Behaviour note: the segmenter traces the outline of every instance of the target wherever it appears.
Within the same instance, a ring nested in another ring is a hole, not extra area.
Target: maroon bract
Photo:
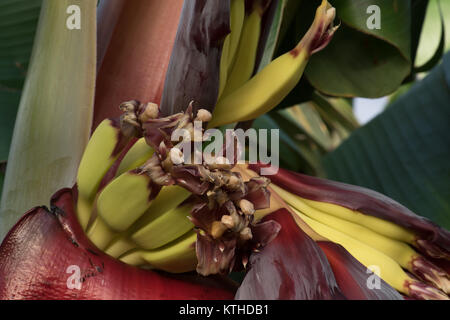
[[[98,250],[86,237],[77,221],[74,209],[74,199],[72,190],[64,189],[53,196],[51,212],[44,207],[37,207],[28,212],[24,216],[7,235],[0,248],[0,299],[197,299],[232,299],[234,292],[233,285],[228,281],[218,278],[209,278],[188,275],[176,276],[132,267],[112,258]],[[77,282],[81,285],[79,290],[68,285],[72,281]],[[81,271],[78,278],[76,270]]]

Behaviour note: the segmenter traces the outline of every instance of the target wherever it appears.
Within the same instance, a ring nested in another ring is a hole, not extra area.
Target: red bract
[[[253,253],[250,259],[250,270],[236,294],[236,299],[353,299],[362,300],[366,299],[387,300],[403,299],[395,290],[380,279],[380,290],[372,290],[367,285],[367,269],[347,252],[343,247],[328,241],[313,241],[298,225],[287,209],[280,209],[265,217],[263,221],[273,220],[281,225],[281,229],[277,237],[268,244],[259,252]]]
[[[156,0],[134,0],[125,2],[119,15],[115,11],[114,7],[106,8],[111,14],[104,12],[99,18],[99,31],[102,31],[102,35],[111,34],[109,43],[109,37],[105,39],[99,39],[99,55],[106,48],[106,52],[102,60],[97,77],[96,88],[94,120],[94,128],[104,119],[110,117],[118,117],[121,113],[118,107],[123,101],[134,99],[145,101],[151,101],[159,104],[163,90],[166,73],[179,21],[183,0],[164,1]],[[109,23],[117,19],[117,24],[104,27]],[[121,1],[113,3],[117,6],[121,5]]]
[[[281,225],[281,229],[276,237],[260,251],[252,254],[249,261],[250,269],[236,294],[236,299],[340,299],[344,298],[338,286],[325,256],[318,246],[299,228],[290,214],[286,209],[281,209],[264,218],[264,221],[274,220]]]
[[[363,265],[352,256],[340,245],[327,241],[318,241],[317,244],[324,252],[330,264],[339,287],[347,299],[356,300],[363,300],[367,299],[374,300],[401,300],[402,296],[394,289],[381,279],[380,280],[380,288],[376,290],[370,289],[367,285],[367,281],[368,277],[367,270]]]
[[[64,189],[53,196],[51,212],[44,207],[37,207],[26,213],[8,234],[0,247],[0,299],[232,299],[234,294],[234,289],[231,283],[220,278],[209,278],[188,275],[176,276],[132,267],[112,258],[101,252],[88,240],[78,224],[75,214],[73,192],[69,189]],[[81,289],[69,289],[68,282],[80,280]],[[80,277],[76,274],[76,270],[80,270]]]
[[[450,256],[450,232],[444,229],[425,218],[417,215],[399,203],[384,195],[375,191],[361,187],[314,177],[293,172],[280,168],[278,173],[270,177],[271,181],[284,189],[301,197],[312,200],[330,203],[338,205],[369,215],[393,222],[405,228],[412,230],[419,237],[417,243],[425,253],[434,256]],[[256,172],[260,172],[261,164],[253,164],[248,167]]]

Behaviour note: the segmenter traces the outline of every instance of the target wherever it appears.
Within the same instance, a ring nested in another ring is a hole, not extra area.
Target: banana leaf
[[[341,26],[335,35],[335,39],[328,45],[326,49],[312,57],[305,71],[305,80],[286,99],[291,105],[308,99],[312,91],[307,89],[306,80],[315,88],[328,95],[350,97],[358,96],[374,98],[384,96],[395,91],[411,73],[423,19],[423,11],[428,1],[420,0],[413,1],[369,0],[354,1],[350,0],[336,0],[331,3],[335,6]],[[295,42],[305,31],[313,11],[318,1],[302,1],[297,10],[297,15],[286,32],[277,52],[279,54],[292,48]],[[373,13],[367,13],[368,6],[377,5],[380,9],[381,29],[368,29],[367,22]]]
[[[0,118],[0,162],[5,162],[8,156],[17,110],[27,69],[39,15],[42,0],[10,0],[0,2],[0,103],[2,116]]]
[[[423,10],[423,14],[425,14],[423,26],[418,31],[420,38],[416,54],[414,58],[416,68],[421,67],[435,61],[435,64],[439,62],[442,57],[442,51],[439,57],[438,53],[440,50],[447,51],[450,49],[450,1],[434,0],[430,0],[426,10]],[[439,40],[438,35],[442,35]],[[415,0],[420,2],[422,0]],[[434,65],[430,64],[432,68]]]
[[[328,178],[362,186],[378,191],[391,197],[418,214],[428,218],[445,228],[450,229],[450,173],[448,163],[450,156],[450,83],[450,53],[446,53],[441,64],[434,68],[428,76],[414,85],[409,91],[398,98],[381,114],[370,122],[356,131],[338,148],[326,156],[323,161]]]
[[[81,13],[81,30],[66,28],[66,22],[68,18],[67,7],[73,3],[68,0],[53,1],[45,0],[42,5],[32,56],[16,120],[5,179],[0,211],[0,237],[1,239],[24,212],[34,206],[47,204],[50,196],[57,190],[74,184],[78,165],[89,137],[91,124],[95,77],[95,59],[96,55],[95,40],[95,18],[96,2],[83,2],[79,4]]]

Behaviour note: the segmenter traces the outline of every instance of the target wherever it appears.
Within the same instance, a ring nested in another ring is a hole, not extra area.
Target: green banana
[[[224,89],[227,81],[228,73],[228,58],[230,42],[230,34],[225,38],[224,43],[222,48],[222,52],[220,64],[220,68],[219,89],[218,97],[219,99],[222,94]]]
[[[114,236],[116,234],[110,228],[104,221],[101,217],[97,217],[90,225],[87,229],[86,234],[91,241],[95,244],[98,249],[104,249]]]
[[[125,252],[139,245],[145,249],[152,249],[165,244],[179,237],[181,229],[185,232],[192,228],[192,224],[186,217],[190,212],[183,212],[184,216],[183,219],[178,219],[180,213],[175,210],[178,206],[190,196],[190,192],[179,186],[174,185],[162,187],[156,198],[153,199],[145,213],[135,222],[125,230],[116,236],[108,245],[106,249],[107,253],[115,257],[119,256]],[[184,207],[186,211],[189,207]]]
[[[187,231],[192,230],[194,226],[188,218],[193,205],[187,204],[171,210],[156,218],[131,236],[132,240],[141,247],[145,249],[153,249],[164,245],[186,233]]]
[[[98,216],[102,218],[107,225],[116,232],[122,232],[129,228],[150,206],[154,189],[151,179],[147,174],[139,174],[134,171],[130,171],[124,173],[109,183],[100,193],[97,200],[96,205]]]
[[[118,145],[120,141],[121,133],[120,127],[111,119],[104,119],[96,129],[90,139],[82,157],[78,170],[77,183],[78,192],[86,201],[93,201],[97,192],[102,179],[119,155]]]
[[[232,68],[234,65],[237,51],[239,43],[241,37],[242,29],[244,21],[245,13],[245,0],[231,0],[231,7],[230,20],[231,29],[229,49],[227,63],[227,73],[231,72]]]
[[[240,38],[239,45],[235,60],[229,76],[227,79],[225,88],[223,91],[223,96],[225,97],[239,88],[251,77],[255,66],[256,56],[260,35],[261,27],[261,22],[263,11],[260,5],[260,1],[255,1],[254,6],[250,14],[245,18],[242,29],[242,33]]]
[[[109,244],[105,247],[104,251],[111,256],[116,258],[123,254],[124,253],[136,248],[137,248],[137,246],[132,240],[128,238],[128,234],[127,233],[123,234],[122,233],[116,235]]]
[[[86,229],[91,218],[91,215],[93,207],[92,203],[84,198],[81,194],[78,194],[76,209],[78,220],[83,230],[87,230]]]
[[[197,234],[195,230],[191,230],[179,238],[169,243],[162,247],[152,250],[135,249],[128,252],[119,257],[119,260],[129,264],[136,265],[148,264],[150,267],[173,273],[181,273],[195,270],[197,262],[195,246]]]
[[[130,171],[136,169],[141,166],[153,155],[154,151],[150,146],[146,143],[145,138],[140,138],[127,152],[123,159],[121,161],[117,171],[116,176],[119,176],[125,172]]]

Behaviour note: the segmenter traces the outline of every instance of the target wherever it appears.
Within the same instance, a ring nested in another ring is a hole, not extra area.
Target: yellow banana
[[[209,127],[216,127],[238,121],[244,121],[253,119],[267,112],[281,102],[300,80],[310,55],[326,46],[332,35],[336,29],[331,27],[335,14],[334,8],[331,8],[326,0],[324,0],[317,10],[315,18],[311,27],[303,38],[294,49],[282,55],[274,60],[244,84],[240,86],[232,92],[227,90],[228,85],[226,86],[223,96],[218,102],[214,110],[213,118],[209,123]],[[234,82],[231,75],[228,81],[230,84]],[[239,70],[237,66],[238,62],[237,60],[233,69]],[[241,41],[243,41],[244,36],[244,29]]]
[[[195,248],[195,244],[197,236],[196,231],[191,230],[179,238],[157,249],[151,250],[134,249],[122,255],[119,259],[124,262],[129,264],[138,265],[147,264],[151,267],[168,272],[175,273],[181,273],[195,270],[197,262]]]
[[[219,86],[219,90],[218,97],[219,99],[222,94],[224,89],[227,81],[228,73],[228,57],[230,41],[230,34],[226,36],[222,49],[222,52],[220,64],[220,71]]]
[[[261,27],[261,21],[263,12],[260,6],[260,1],[255,1],[253,10],[251,12],[244,20],[238,49],[234,63],[229,76],[227,80],[223,95],[225,97],[239,88],[251,77],[255,66],[256,56],[260,35]]]
[[[389,221],[372,216],[366,215],[356,211],[334,204],[305,199],[301,199],[307,204],[312,207],[342,219],[356,223],[387,237],[400,241],[412,244],[414,243],[416,237],[414,233],[409,230]]]
[[[238,121],[243,121],[253,119],[275,107],[295,86],[301,77],[308,60],[307,55],[305,51],[301,51],[296,56],[291,53],[287,53],[279,57],[273,61],[251,79],[238,89],[232,93],[219,100],[213,112],[213,118],[209,125],[211,128]]]
[[[109,183],[100,193],[97,200],[96,205],[98,216],[102,218],[107,225],[116,232],[121,232],[127,229],[149,208],[151,201],[152,191],[154,187],[148,174],[139,174],[133,171],[129,171],[124,173]]]
[[[423,280],[429,282],[446,293],[449,293],[450,281],[444,271],[436,267],[419,254],[411,247],[403,242],[386,237],[376,232],[355,223],[340,219],[309,206],[302,199],[298,199],[291,205],[304,214],[313,219],[353,238],[376,249],[389,257],[395,261],[403,268],[414,274]],[[281,189],[275,186],[273,189],[278,193]]]
[[[119,176],[124,173],[132,170],[137,168],[141,166],[153,155],[154,151],[150,146],[146,143],[145,138],[140,138],[128,151],[122,160],[117,171],[116,176]]]
[[[227,65],[227,73],[231,72],[231,70],[234,64],[237,50],[241,36],[244,21],[245,13],[245,0],[231,0],[231,11],[230,15],[231,19],[231,29],[230,40]]]
[[[77,181],[78,192],[86,201],[93,201],[97,192],[102,179],[119,155],[118,144],[121,136],[120,131],[121,129],[110,119],[104,119],[96,129],[90,139],[82,157],[78,170]]]
[[[342,219],[361,225],[378,233],[384,236],[407,243],[412,243],[416,236],[410,231],[389,221],[357,212],[341,206],[329,203],[305,199],[291,193],[273,184],[271,186],[281,195],[284,200],[294,207],[301,206],[302,202],[310,207]]]
[[[294,212],[312,228],[316,232],[330,240],[341,245],[360,262],[369,269],[378,268],[380,273],[379,276],[390,285],[400,292],[413,297],[419,296],[425,299],[449,299],[446,295],[433,287],[428,286],[408,276],[403,270],[397,262],[381,252],[347,235],[317,221],[310,218],[301,212],[293,208]]]

